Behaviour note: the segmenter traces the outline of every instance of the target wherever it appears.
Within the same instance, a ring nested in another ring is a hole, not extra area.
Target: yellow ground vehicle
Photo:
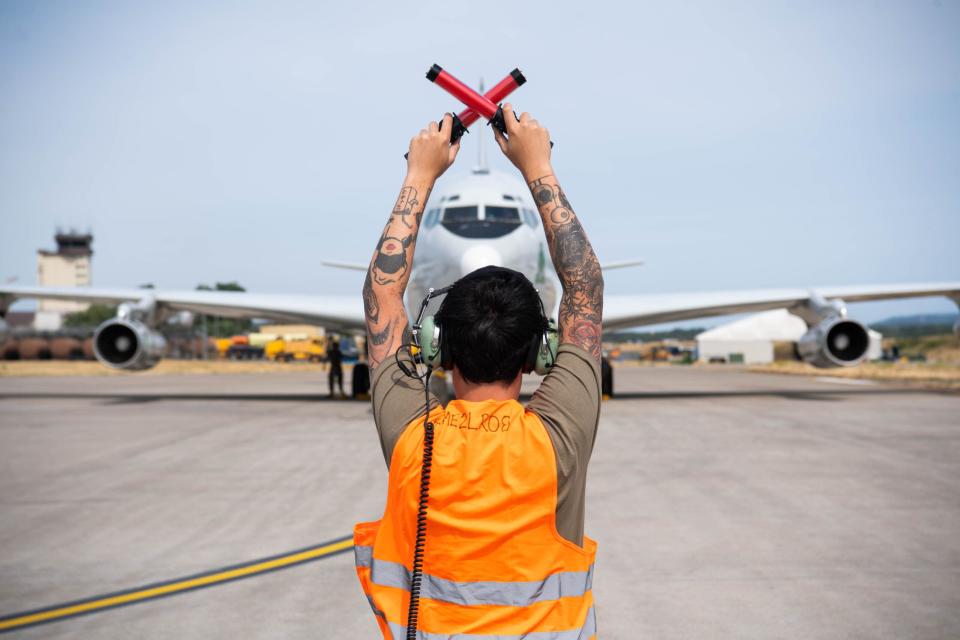
[[[219,357],[224,358],[226,355],[227,349],[232,346],[233,342],[232,338],[219,338],[214,341],[216,348]]]
[[[219,338],[214,341],[217,351],[219,357],[234,360],[248,360],[261,359],[263,356],[263,348],[251,345],[247,336],[234,336],[227,338]]]
[[[314,337],[300,340],[289,340],[277,339],[266,344],[264,354],[266,358],[278,361],[289,362],[295,361],[322,362],[326,360],[326,342],[324,338]]]
[[[280,338],[276,338],[264,344],[264,357],[269,360],[278,360],[277,355],[283,352],[285,347],[285,341]]]

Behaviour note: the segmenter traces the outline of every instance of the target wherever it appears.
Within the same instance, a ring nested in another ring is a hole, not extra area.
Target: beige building
[[[57,287],[66,287],[89,286],[91,282],[92,235],[73,232],[66,233],[58,231],[56,235],[57,249],[53,251],[42,249],[38,250],[37,272],[37,281],[40,286]],[[34,329],[44,331],[54,331],[62,328],[63,318],[66,314],[85,310],[90,306],[86,303],[70,301],[46,300],[39,302],[34,321]]]

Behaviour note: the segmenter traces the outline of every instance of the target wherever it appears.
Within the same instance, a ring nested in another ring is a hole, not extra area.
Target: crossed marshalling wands
[[[479,93],[453,76],[435,63],[426,74],[426,78],[441,87],[468,107],[459,114],[452,114],[451,144],[456,143],[474,122],[483,117],[502,134],[506,135],[506,127],[500,102],[526,82],[526,78],[517,67],[503,79],[483,95]]]

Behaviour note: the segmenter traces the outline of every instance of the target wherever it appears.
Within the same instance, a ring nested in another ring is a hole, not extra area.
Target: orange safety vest
[[[453,400],[445,409],[435,408],[430,415],[435,427],[417,637],[423,640],[462,639],[596,640],[592,587],[596,542],[585,537],[583,548],[563,538],[556,530],[557,477],[554,448],[541,420],[514,400],[475,402]],[[397,442],[391,458],[386,509],[382,520],[356,524],[354,535],[357,574],[385,639],[405,639],[422,462],[424,433],[422,417],[409,424]]]

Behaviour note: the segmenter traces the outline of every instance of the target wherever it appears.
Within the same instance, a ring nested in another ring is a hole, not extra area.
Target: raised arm
[[[437,178],[454,162],[460,144],[450,145],[451,116],[445,115],[441,127],[434,121],[411,140],[408,156],[408,171],[396,203],[375,248],[363,287],[363,296],[370,367],[375,368],[400,346],[409,328],[403,298],[410,277],[416,240],[422,215],[429,195]]]
[[[510,104],[503,107],[508,139],[493,130],[501,150],[521,172],[530,189],[540,213],[552,260],[563,289],[559,310],[560,341],[578,346],[591,353],[599,363],[601,356],[603,277],[599,263],[588,238],[554,174],[550,160],[550,133],[526,113],[521,114],[518,122]]]

